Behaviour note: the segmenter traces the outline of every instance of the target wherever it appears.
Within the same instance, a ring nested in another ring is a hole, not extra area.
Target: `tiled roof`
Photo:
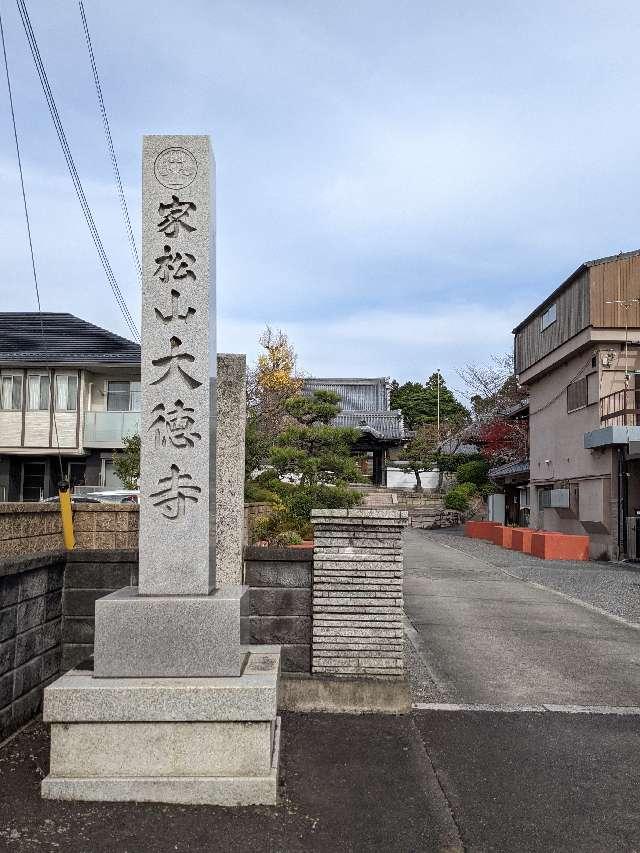
[[[504,465],[495,467],[489,470],[488,474],[490,478],[494,479],[521,474],[527,474],[530,470],[530,464],[528,459],[520,461],[508,463]]]
[[[376,438],[388,440],[401,440],[405,437],[402,413],[397,409],[384,412],[371,412],[367,411],[357,412],[341,412],[332,422],[335,426],[361,429]]]
[[[317,390],[326,390],[335,392],[340,398],[344,412],[383,412],[389,410],[389,381],[385,376],[377,378],[309,378],[304,380],[304,393],[310,394]]]
[[[89,364],[93,363],[135,365],[140,365],[140,346],[136,343],[67,313],[29,312],[0,312],[0,363],[59,364]]]

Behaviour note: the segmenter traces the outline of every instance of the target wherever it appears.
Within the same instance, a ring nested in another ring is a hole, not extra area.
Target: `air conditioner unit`
[[[550,491],[550,508],[570,508],[570,489],[554,489]]]

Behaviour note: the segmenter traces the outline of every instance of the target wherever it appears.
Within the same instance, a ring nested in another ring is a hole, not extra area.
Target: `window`
[[[2,376],[2,381],[0,399],[0,408],[3,410],[9,410],[20,411],[22,408],[22,375],[5,375]]]
[[[538,506],[539,512],[551,506],[551,497],[552,487],[541,487],[537,489],[538,502]]]
[[[56,411],[62,412],[67,411],[76,411],[77,404],[78,379],[77,375],[56,375],[56,399],[55,401]]]
[[[586,377],[570,384],[567,388],[567,412],[571,412],[588,406],[588,381]]]
[[[140,411],[141,405],[141,386],[140,382],[131,382],[109,381],[107,393],[107,411]]]
[[[543,331],[556,322],[557,316],[557,307],[555,303],[542,314],[541,319],[541,331]]]
[[[49,408],[49,397],[50,379],[48,374],[30,374],[27,378],[27,409],[30,411],[47,411]]]

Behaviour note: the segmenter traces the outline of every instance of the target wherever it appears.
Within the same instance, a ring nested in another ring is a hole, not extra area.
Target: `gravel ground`
[[[548,561],[497,546],[484,540],[468,539],[458,530],[422,531],[436,542],[450,546],[492,565],[503,569],[520,578],[538,583],[576,598],[633,622],[640,622],[640,564],[630,564],[594,562]]]
[[[428,668],[423,658],[405,632],[405,661],[413,703],[447,702],[447,698],[434,681]]]

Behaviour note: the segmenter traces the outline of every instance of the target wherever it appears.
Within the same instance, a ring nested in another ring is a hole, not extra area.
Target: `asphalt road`
[[[10,853],[43,853],[232,853],[417,853],[423,851],[462,853],[459,837],[412,717],[283,714],[280,804],[275,807],[228,808],[134,803],[85,803],[42,800],[39,786],[48,769],[49,737],[44,723],[33,723],[0,748],[0,851]]]
[[[405,535],[405,611],[421,638],[421,653],[448,701],[475,704],[520,705],[534,704],[640,706],[640,631],[552,592],[509,576],[496,567],[443,544],[419,529],[408,529]]]
[[[638,853],[640,846],[640,716],[623,716],[552,713],[415,712],[414,719],[454,816],[466,853]]]
[[[640,630],[592,609],[512,577],[489,563],[492,548],[477,548],[484,561],[451,547],[452,538],[409,528],[405,540],[405,608],[415,629],[411,639],[440,695],[415,709],[412,716],[467,853],[607,853],[640,851]],[[554,706],[580,706],[575,714],[551,710]],[[493,706],[493,710],[480,710],[478,706]]]

